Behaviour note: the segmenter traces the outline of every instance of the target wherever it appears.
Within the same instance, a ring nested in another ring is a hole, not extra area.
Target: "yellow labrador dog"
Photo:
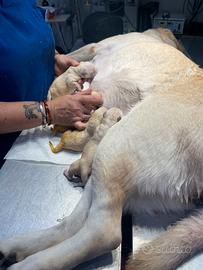
[[[60,270],[70,269],[83,262],[116,248],[121,243],[121,217],[124,209],[132,212],[145,211],[175,211],[179,212],[189,208],[194,208],[193,199],[200,197],[203,187],[203,71],[194,63],[178,50],[176,41],[169,33],[158,30],[150,30],[143,33],[134,33],[117,37],[95,44],[89,45],[72,54],[77,60],[90,61],[98,70],[90,85],[103,93],[105,107],[118,107],[125,113],[129,111],[121,120],[108,130],[99,144],[94,147],[95,153],[91,169],[91,175],[88,180],[81,199],[72,214],[55,227],[6,240],[0,243],[0,258],[1,264],[10,270]],[[150,243],[150,253],[139,251],[128,264],[127,269],[144,270],[170,270],[175,269],[189,257],[203,249],[203,211],[199,211],[196,215],[184,219]],[[169,250],[174,247],[184,248],[187,244],[187,252],[167,253],[155,252],[159,250]],[[97,131],[105,129],[105,122]],[[80,73],[81,77],[87,76]]]

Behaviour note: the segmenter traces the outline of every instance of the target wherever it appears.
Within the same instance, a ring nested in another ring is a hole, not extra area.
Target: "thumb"
[[[78,94],[83,95],[91,95],[92,91],[91,89],[86,89],[88,90],[84,90],[78,93]]]
[[[66,63],[70,66],[78,66],[79,64],[79,62],[74,59],[67,56],[66,61]]]

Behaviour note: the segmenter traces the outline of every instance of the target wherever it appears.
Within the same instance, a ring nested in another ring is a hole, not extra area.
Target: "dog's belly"
[[[97,74],[91,83],[90,87],[102,93],[104,98],[104,106],[109,107],[118,107],[124,112],[128,112],[138,101],[143,99],[150,94],[164,91],[177,83],[177,81],[187,76],[191,76],[196,70],[197,66],[183,55],[181,52],[168,45],[160,43],[154,42],[153,46],[149,46],[148,43],[137,44],[131,44],[125,47],[116,48],[114,52],[113,47],[111,53],[104,49],[99,54],[94,57],[93,62],[97,70]]]
[[[129,197],[124,207],[124,211],[126,212],[130,212],[133,214],[146,213],[152,215],[161,212],[161,213],[165,213],[174,212],[180,214],[184,214],[185,211],[190,210],[195,208],[195,205],[191,203],[185,204],[180,201],[178,197],[173,199],[159,196],[157,195],[144,195],[146,196],[136,193]]]

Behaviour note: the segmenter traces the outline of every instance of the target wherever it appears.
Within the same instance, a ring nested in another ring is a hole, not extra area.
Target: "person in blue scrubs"
[[[7,152],[18,135],[17,131],[38,126],[43,123],[43,117],[40,102],[46,98],[49,87],[54,79],[55,73],[59,75],[65,71],[71,65],[78,65],[78,62],[64,55],[55,54],[55,49],[53,36],[51,28],[45,21],[41,10],[36,5],[36,0],[0,0],[0,163]],[[83,129],[91,111],[102,103],[101,98],[91,96],[91,91],[87,90],[80,94],[61,97],[55,100],[47,102],[50,117],[53,124],[68,125],[79,129]]]

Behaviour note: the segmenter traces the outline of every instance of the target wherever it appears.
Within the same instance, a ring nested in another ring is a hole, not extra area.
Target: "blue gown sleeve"
[[[7,0],[5,1],[1,1],[0,10],[0,91],[0,101],[15,101],[38,100],[45,99],[50,85],[54,78],[54,53],[55,47],[54,40],[51,28],[45,20],[40,9],[36,6],[35,1],[25,0]]]

